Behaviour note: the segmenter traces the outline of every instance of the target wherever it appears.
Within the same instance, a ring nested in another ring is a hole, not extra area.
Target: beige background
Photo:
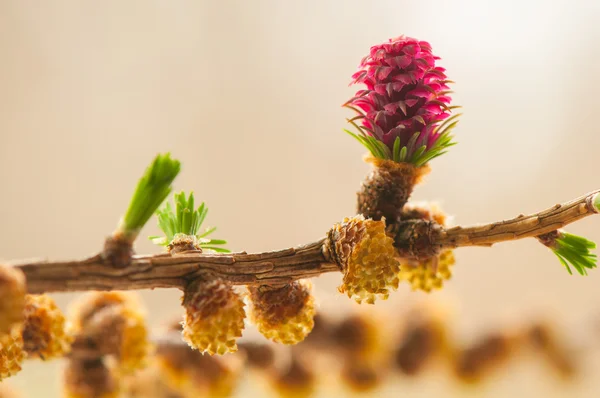
[[[9,259],[29,257],[72,258],[98,251],[104,236],[112,231],[143,168],[158,151],[170,151],[183,161],[183,172],[176,182],[178,189],[192,189],[210,205],[208,222],[219,226],[218,236],[228,238],[231,249],[256,251],[286,247],[320,237],[332,223],[354,212],[355,191],[369,167],[360,160],[364,150],[341,131],[349,112],[339,107],[354,91],[346,86],[357,64],[371,45],[404,33],[430,42],[455,83],[455,103],[463,105],[465,114],[457,131],[458,146],[432,163],[433,171],[413,197],[420,200],[438,200],[460,225],[490,221],[535,211],[599,187],[598,160],[597,93],[600,89],[600,8],[597,1],[504,1],[500,2],[394,1],[36,1],[0,0],[0,258]],[[600,270],[587,277],[569,276],[547,249],[530,240],[486,249],[460,249],[454,280],[432,298],[449,303],[456,315],[455,331],[462,338],[506,322],[517,322],[544,310],[563,324],[569,337],[587,349],[587,371],[576,386],[563,386],[538,365],[525,362],[498,377],[486,387],[486,396],[597,396],[600,334],[592,335],[593,322],[600,313]],[[58,393],[58,366],[31,363],[11,382],[33,397],[55,397]],[[438,372],[417,382],[399,380],[378,395],[453,396],[462,392]],[[180,315],[177,291],[143,292],[152,324]],[[318,295],[323,311],[352,308],[349,301],[335,293],[338,274],[318,279]],[[404,308],[427,297],[404,288],[379,309]],[[600,242],[599,220],[589,218],[569,229]],[[157,251],[143,238],[138,245],[139,252]],[[64,307],[73,295],[56,295]],[[144,234],[158,232],[153,221]]]

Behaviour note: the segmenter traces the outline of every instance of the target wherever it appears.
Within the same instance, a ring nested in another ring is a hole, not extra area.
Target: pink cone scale
[[[359,130],[359,135],[347,131],[365,145],[375,157],[411,163],[421,167],[430,160],[444,153],[446,148],[453,145],[450,133],[456,124],[458,115],[452,115],[451,99],[445,69],[435,64],[440,58],[432,54],[430,43],[403,36],[372,47],[369,53],[361,62],[358,70],[352,77],[352,84],[364,84],[367,89],[361,89],[344,105],[357,112],[357,116],[348,120]]]

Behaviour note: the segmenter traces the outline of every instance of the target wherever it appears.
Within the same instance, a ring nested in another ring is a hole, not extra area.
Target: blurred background
[[[375,1],[74,1],[43,2],[0,0],[0,258],[7,260],[32,257],[79,258],[98,250],[123,213],[137,179],[155,153],[169,151],[184,164],[175,188],[191,190],[210,207],[207,223],[220,227],[215,236],[228,239],[232,250],[262,251],[287,247],[320,238],[332,224],[355,212],[355,193],[370,167],[362,161],[363,147],[341,131],[350,112],[339,106],[354,94],[349,79],[370,46],[402,34],[429,41],[454,84],[454,104],[463,105],[464,115],[455,135],[459,145],[431,164],[432,172],[412,196],[417,200],[435,200],[461,225],[499,220],[542,209],[600,187],[597,175],[598,144],[596,92],[600,89],[600,3],[596,1]],[[484,387],[485,396],[598,396],[600,381],[592,371],[600,365],[600,270],[587,277],[569,276],[552,253],[534,240],[458,250],[454,276],[443,291],[431,294],[411,293],[407,285],[374,309],[393,319],[399,309],[435,299],[452,312],[452,331],[463,341],[483,331],[541,315],[562,325],[571,341],[586,347],[585,367],[578,381],[565,385],[527,362],[507,369]],[[59,397],[60,363],[42,364],[31,361],[11,383],[29,397]],[[414,396],[460,396],[463,392],[447,375],[434,373],[414,381],[396,380],[373,395],[390,397],[404,391]],[[178,291],[142,291],[150,322],[155,326],[181,316]],[[315,280],[321,311],[352,311],[352,302],[335,291],[341,275],[327,275]],[[600,242],[599,220],[591,217],[569,227],[570,231]],[[136,247],[140,253],[160,251],[141,238]],[[264,391],[248,387],[239,396],[264,396]],[[64,309],[74,295],[55,295]],[[153,221],[143,235],[158,233]]]

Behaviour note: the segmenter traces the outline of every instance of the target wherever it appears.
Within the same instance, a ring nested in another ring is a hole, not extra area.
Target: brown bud
[[[174,254],[190,251],[202,252],[199,240],[194,235],[176,234],[173,240],[167,247],[169,253]]]
[[[446,226],[447,217],[445,213],[434,203],[407,203],[402,210],[401,216],[401,220],[419,220],[434,221],[440,225]]]
[[[401,211],[411,194],[414,187],[429,170],[429,166],[417,167],[409,163],[400,163],[388,160],[369,157],[365,160],[374,165],[374,169],[365,179],[362,184],[361,189],[358,193],[358,201],[357,212],[369,218],[379,221],[384,217],[389,224],[396,223],[400,218]]]
[[[122,234],[117,232],[112,236],[106,237],[104,248],[102,255],[103,259],[110,264],[116,267],[123,268],[130,264],[134,253],[131,239]]]

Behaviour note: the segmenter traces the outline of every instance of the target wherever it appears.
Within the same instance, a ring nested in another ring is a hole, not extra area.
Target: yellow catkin
[[[289,345],[301,342],[312,330],[314,326],[315,306],[314,298],[311,293],[312,285],[307,279],[293,282],[280,288],[273,288],[265,286],[250,287],[251,319],[261,333],[268,339],[275,342]]]
[[[143,313],[140,308],[138,300],[130,294],[115,292],[97,292],[86,296],[74,306],[73,317],[73,333],[84,336],[88,340],[95,341],[94,345],[98,348],[100,354],[113,356],[116,360],[116,371],[125,374],[129,374],[143,367],[152,349]]]
[[[27,295],[25,309],[24,313],[25,317],[23,329],[24,348],[30,358],[38,358],[46,360],[62,356],[69,351],[72,340],[72,336],[65,331],[65,318],[53,299],[47,295]]]
[[[401,280],[406,281],[411,284],[412,290],[419,290],[427,292],[442,288],[445,281],[450,279],[452,275],[452,267],[455,263],[455,258],[452,250],[445,250],[437,257],[437,269],[433,265],[433,260],[428,260],[417,265],[407,264],[401,264],[399,276]]]
[[[356,224],[363,228],[362,237],[348,250],[351,250],[343,265],[344,276],[342,285],[338,288],[340,292],[345,293],[359,303],[365,303],[373,304],[377,298],[387,300],[390,291],[398,288],[399,280],[398,275],[400,268],[398,262],[395,258],[396,252],[393,239],[386,234],[384,221],[365,220],[361,215],[351,219],[346,218],[343,223],[333,228],[346,229],[348,225]]]
[[[139,303],[134,294],[122,292],[94,292],[81,296],[72,306],[70,312],[71,327],[75,333],[86,327],[86,325],[94,315],[104,308],[120,304],[125,305],[130,308],[139,308]]]
[[[332,328],[332,333],[331,337],[334,342],[337,349],[346,357],[353,358],[361,362],[369,361],[387,354],[389,350],[388,342],[383,332],[378,318],[376,318],[369,313],[361,313],[359,312],[345,318]]]
[[[370,361],[361,361],[353,359],[345,361],[341,373],[341,379],[346,386],[352,391],[359,394],[366,394],[373,391],[381,385],[384,374],[384,364],[375,364]]]
[[[4,265],[0,265],[0,335],[9,333],[14,325],[22,321],[23,317],[23,311],[25,303],[25,295],[26,293],[24,276],[21,271],[9,266]]]
[[[207,282],[203,281],[196,281],[186,288],[182,302],[185,312],[183,327],[183,339],[193,348],[197,349],[201,352],[212,355],[216,354],[220,355],[237,351],[237,339],[241,337],[244,326],[245,313],[243,301],[230,284],[221,280],[212,280]]]
[[[0,335],[0,380],[13,376],[21,370],[21,365],[26,356],[26,354],[23,348],[22,329],[21,325],[16,325],[6,334]]]
[[[400,279],[411,284],[413,290],[421,290],[427,292],[442,288],[445,281],[450,279],[452,275],[452,266],[455,262],[453,251],[449,250],[445,250],[435,258],[420,262],[412,261],[406,261],[401,264]],[[403,219],[417,219],[429,221],[433,221],[443,226],[446,226],[447,218],[445,214],[436,204],[428,203],[409,203],[404,207],[402,215]]]
[[[157,356],[156,361],[156,366],[160,369],[160,373],[164,379],[168,387],[173,390],[179,391],[183,391],[189,389],[191,384],[191,380],[189,375],[179,366],[174,366],[170,359],[163,356]],[[190,351],[193,348],[189,347]]]
[[[243,361],[238,358],[230,358],[226,361],[222,361],[219,374],[208,382],[208,392],[207,396],[214,397],[231,397],[234,393],[239,383],[243,369]]]
[[[152,346],[149,340],[148,332],[143,314],[135,308],[130,308],[126,306],[122,306],[122,315],[125,321],[124,327],[122,331],[121,344],[118,356],[118,370],[124,373],[131,373],[144,367],[151,350]]]
[[[174,344],[159,344],[155,358],[155,363],[166,387],[177,392],[181,398],[195,398],[201,396],[228,397],[233,394],[239,383],[245,362],[243,356],[235,355],[213,356],[202,353],[186,345]]]
[[[72,359],[68,362],[64,373],[63,394],[63,398],[116,398],[120,396],[120,387],[118,379],[113,375],[111,371],[101,359],[81,360]]]
[[[271,378],[270,383],[279,398],[308,398],[315,395],[317,388],[317,378],[313,370],[309,367],[296,355],[292,355],[289,366],[277,372],[272,372],[270,375]]]
[[[182,393],[178,390],[171,387],[167,384],[165,375],[161,368],[159,368],[155,362],[151,361],[149,365],[145,368],[131,377],[125,379],[123,389],[123,398],[148,398],[183,397]]]

